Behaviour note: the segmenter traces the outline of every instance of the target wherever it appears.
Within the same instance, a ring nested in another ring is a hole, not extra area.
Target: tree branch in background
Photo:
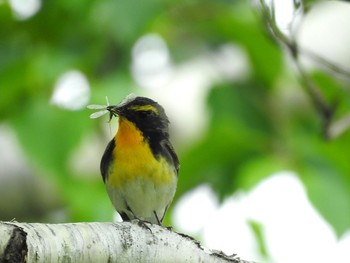
[[[228,256],[221,252],[206,250],[201,246],[199,242],[188,236],[171,231],[166,228],[150,224],[145,227],[141,225],[137,223],[124,222],[120,223],[82,223],[60,224],[50,224],[6,222],[0,222],[0,262],[73,262],[77,263],[100,262],[194,262],[211,262],[250,263],[240,259],[236,255]]]
[[[302,85],[310,98],[315,108],[321,117],[323,124],[323,134],[326,139],[333,139],[339,136],[346,131],[350,129],[350,115],[348,114],[338,120],[334,121],[334,114],[336,110],[336,106],[329,104],[322,93],[320,89],[317,85],[307,73],[302,66],[299,59],[301,54],[311,59],[319,64],[323,68],[331,74],[339,76],[347,80],[350,80],[350,72],[307,49],[301,48],[294,39],[287,36],[280,30],[276,22],[275,15],[275,9],[272,1],[270,9],[265,1],[266,0],[260,0],[262,18],[265,25],[274,39],[279,43],[281,43],[290,53],[296,65]],[[300,3],[295,3],[295,10],[301,10],[302,7]]]

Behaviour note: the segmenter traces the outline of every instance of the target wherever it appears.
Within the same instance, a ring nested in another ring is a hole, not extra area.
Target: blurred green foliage
[[[99,175],[83,177],[68,165],[73,153],[90,134],[96,133],[105,145],[107,140],[100,128],[103,121],[90,121],[87,110],[73,111],[63,110],[49,103],[53,88],[59,76],[68,70],[77,69],[86,75],[92,88],[92,103],[103,102],[105,94],[117,102],[136,87],[129,71],[131,48],[137,39],[147,33],[158,33],[165,39],[176,64],[208,51],[217,49],[221,44],[234,43],[244,50],[249,60],[250,74],[244,79],[237,81],[223,80],[212,88],[206,101],[211,115],[209,127],[198,140],[180,152],[181,168],[177,197],[200,184],[209,183],[222,200],[238,189],[249,189],[274,172],[287,169],[296,171],[305,185],[311,201],[340,235],[350,226],[350,163],[348,154],[350,147],[350,136],[349,131],[332,140],[326,140],[322,135],[322,119],[314,108],[308,95],[286,65],[283,50],[269,37],[257,10],[246,1],[183,1],[135,1],[125,1],[91,0],[87,1],[43,1],[39,12],[32,17],[23,21],[15,19],[7,2],[0,3],[0,121],[11,125],[36,174],[56,184],[59,197],[69,211],[68,221],[102,221],[111,220],[112,210]],[[309,75],[326,99],[333,107],[336,117],[349,111],[349,94],[335,78],[323,72],[316,72]]]

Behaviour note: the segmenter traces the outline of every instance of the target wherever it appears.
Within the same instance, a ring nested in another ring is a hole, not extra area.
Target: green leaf
[[[113,221],[113,213],[115,210],[109,198],[105,188],[102,180],[99,175],[93,180],[89,180],[85,178],[81,178],[79,179],[73,178],[61,188],[61,192],[65,198],[66,202],[66,207],[69,213],[69,220],[74,222],[78,222],[85,221],[83,222],[104,221]]]
[[[266,259],[268,258],[268,252],[267,248],[266,243],[263,226],[260,223],[253,220],[249,220],[248,223],[252,230],[256,238],[258,246],[259,251],[261,256]]]
[[[288,165],[282,160],[281,160],[280,156],[269,156],[259,156],[246,162],[242,164],[237,174],[237,185],[243,189],[249,190],[259,183],[259,182],[275,173],[282,171],[287,169]]]
[[[83,133],[87,128],[92,126],[86,111],[75,111],[77,112],[63,110],[51,105],[45,100],[37,99],[21,105],[22,109],[22,113],[15,118],[12,123],[14,127],[20,142],[28,156],[40,167],[48,171],[55,173],[60,173],[66,171],[68,162],[68,158],[71,152],[79,143]]]
[[[314,160],[314,165],[303,171],[301,177],[306,187],[310,200],[321,214],[334,228],[339,237],[340,236],[349,229],[350,223],[350,201],[349,184],[332,168],[325,165],[323,161],[319,160]]]
[[[201,183],[205,182],[211,185],[221,198],[231,193],[239,187],[237,183],[237,176],[238,172],[245,163],[256,158],[268,150],[269,136],[272,132],[268,122],[268,117],[258,110],[260,105],[264,105],[264,101],[258,100],[263,97],[257,93],[250,93],[250,85],[239,85],[236,87],[231,87],[223,85],[212,90],[208,100],[212,111],[212,120],[206,136],[185,154],[181,157],[181,168],[180,175],[182,179],[181,184],[178,189],[180,193],[184,192]]]
[[[148,27],[149,27],[165,3],[165,1],[158,0],[144,1],[132,0],[128,1],[97,2],[93,10],[94,18],[99,17],[95,19],[95,23],[98,23],[99,28],[103,28],[103,30],[113,34],[114,37],[117,41],[130,46],[142,33],[146,32]]]
[[[348,87],[348,83],[344,83],[327,73],[319,71],[314,71],[310,76],[323,96],[325,97],[326,101],[329,105],[335,109],[335,113],[339,116],[341,114],[350,112],[350,93]]]
[[[350,143],[350,135],[346,135],[337,140],[329,142],[323,140],[319,137],[309,135],[294,137],[292,142],[295,146],[295,161],[297,165],[296,169],[306,187],[310,200],[325,219],[332,225],[339,236],[349,229],[350,223],[350,163],[348,157],[348,151]]]

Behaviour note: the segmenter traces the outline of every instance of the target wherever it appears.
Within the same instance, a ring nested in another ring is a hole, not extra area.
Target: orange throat
[[[118,146],[118,147],[122,148],[127,147],[133,147],[140,143],[144,141],[144,139],[141,131],[134,124],[123,117],[119,117],[119,124],[118,131],[116,135],[116,142]]]

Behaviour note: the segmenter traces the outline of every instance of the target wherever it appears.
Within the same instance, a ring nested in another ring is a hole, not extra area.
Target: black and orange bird
[[[161,225],[167,210],[174,197],[177,185],[179,168],[179,160],[169,139],[169,121],[162,106],[151,99],[145,97],[129,96],[116,106],[110,105],[103,109],[110,114],[110,120],[114,115],[119,117],[119,124],[117,133],[107,146],[102,158],[100,165],[101,174],[107,191],[112,202],[115,208],[125,222],[137,219]]]

